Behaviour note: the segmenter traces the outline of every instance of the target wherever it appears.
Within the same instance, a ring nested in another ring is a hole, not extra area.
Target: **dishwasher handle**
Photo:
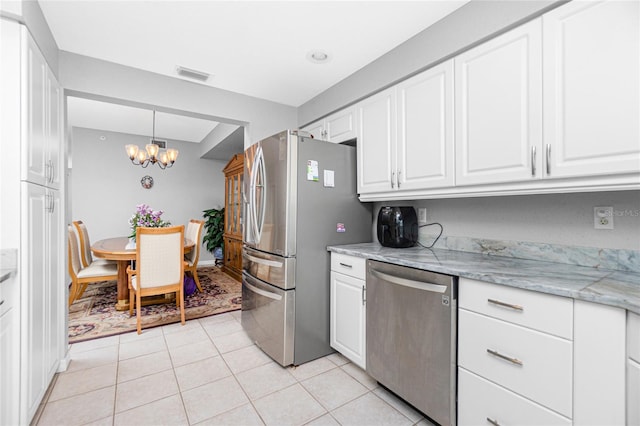
[[[413,280],[391,275],[378,271],[374,269],[370,269],[371,274],[381,279],[391,283],[403,286],[426,291],[437,293],[445,293],[449,286],[426,282]]]

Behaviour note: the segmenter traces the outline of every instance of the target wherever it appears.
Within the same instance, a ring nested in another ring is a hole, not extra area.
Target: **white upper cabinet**
[[[23,105],[22,113],[25,118],[23,129],[24,140],[22,144],[22,180],[54,188],[59,188],[61,178],[60,155],[62,143],[61,132],[61,107],[62,97],[61,88],[49,68],[43,56],[31,36],[25,29],[22,33],[21,43],[24,47],[22,51],[22,97],[27,100]]]
[[[551,177],[591,176],[609,174],[638,173],[640,169],[640,3],[636,1],[613,1],[591,2],[571,2],[551,11],[543,16],[544,86],[544,126],[545,155],[549,158],[547,173]]]
[[[530,179],[541,175],[541,158],[539,154],[542,137],[542,116],[541,21],[537,19],[467,51],[455,58],[456,114],[456,185],[510,182]]]
[[[453,186],[454,182],[453,117],[453,61],[450,60],[397,85],[397,154],[396,161],[398,190],[416,190],[436,187]]]
[[[358,130],[357,145],[357,156],[358,182],[357,189],[359,194],[390,191],[396,187],[397,179],[395,167],[396,147],[395,88],[393,87],[368,98],[357,105],[357,124]]]
[[[356,138],[356,126],[355,107],[350,107],[335,113],[322,120],[313,123],[301,129],[310,133],[313,138],[338,143],[350,140]]]
[[[433,188],[454,186],[453,111],[453,61],[447,61],[357,104],[358,150],[358,193],[363,194],[376,194],[375,197],[385,196],[396,197],[410,192]]]

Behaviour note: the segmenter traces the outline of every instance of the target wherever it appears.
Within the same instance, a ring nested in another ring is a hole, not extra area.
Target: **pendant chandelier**
[[[141,150],[137,145],[130,144],[125,146],[126,152],[133,165],[139,165],[145,168],[150,164],[157,164],[162,169],[169,168],[173,166],[179,154],[178,150],[174,149],[166,149],[165,151],[161,151],[155,140],[155,110],[153,110],[153,131],[151,143],[146,145],[145,150]]]

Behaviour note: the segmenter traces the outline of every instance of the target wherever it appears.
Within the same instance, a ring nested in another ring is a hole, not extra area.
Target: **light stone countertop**
[[[446,274],[551,294],[618,307],[640,314],[640,274],[636,273],[557,263],[488,255],[484,254],[438,249],[428,249],[417,247],[399,249],[384,247],[377,243],[367,243],[333,246],[327,248],[330,252],[338,253]]]

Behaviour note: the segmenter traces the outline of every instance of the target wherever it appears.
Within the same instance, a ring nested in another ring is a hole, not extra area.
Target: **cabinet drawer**
[[[458,363],[462,367],[570,418],[572,411],[572,379],[573,375],[572,350],[572,342],[567,340],[465,310],[459,310]]]
[[[359,279],[366,279],[366,259],[337,253],[331,253],[331,270]]]
[[[573,331],[573,299],[542,293],[464,278],[460,278],[459,285],[459,307],[475,312],[483,314],[568,339],[572,339]]]
[[[628,357],[640,363],[640,315],[627,311],[627,345]]]
[[[534,426],[541,425],[571,425],[571,420],[549,410],[521,396],[507,390],[462,368],[458,368],[458,425],[489,425],[491,420],[501,425],[530,425]]]

